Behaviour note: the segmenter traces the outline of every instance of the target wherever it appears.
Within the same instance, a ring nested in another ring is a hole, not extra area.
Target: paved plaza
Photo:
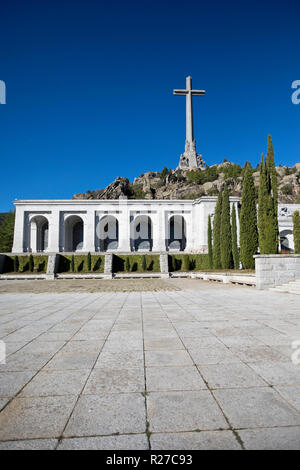
[[[15,293],[12,280],[7,294],[1,282],[0,309],[0,338],[5,342],[8,356],[5,364],[0,365],[0,449],[275,449],[298,449],[300,445],[300,366],[291,361],[292,340],[300,340],[300,321],[299,296],[194,280],[160,281],[160,289],[147,279],[148,291],[114,292],[113,287],[102,290],[100,285],[119,286],[112,281],[103,281],[91,291],[71,292]],[[85,281],[76,281],[81,287]]]

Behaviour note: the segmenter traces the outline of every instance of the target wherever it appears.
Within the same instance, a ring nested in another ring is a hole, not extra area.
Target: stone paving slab
[[[244,445],[245,449],[250,450],[299,450],[300,440],[300,427],[280,427],[278,428],[271,428],[250,430],[240,430],[238,433]]]
[[[300,338],[300,317],[298,296],[182,279],[168,280],[166,290],[151,290],[152,281],[147,279],[147,289],[142,291],[140,282],[137,292],[124,292],[124,283],[120,292],[113,292],[113,283],[106,281],[107,290],[99,290],[104,283],[99,283],[97,292],[89,293],[81,280],[79,293],[54,293],[50,282],[48,294],[4,293],[0,295],[0,336],[7,346],[8,358],[0,367],[0,449],[145,449],[231,449],[250,448],[293,449],[299,447],[300,411],[300,367],[291,362],[292,341]]]
[[[152,450],[163,450],[165,449],[176,450],[241,450],[242,448],[237,438],[232,431],[202,431],[200,432],[165,433],[157,433],[151,434],[150,441]]]
[[[69,422],[64,433],[64,437],[77,436],[88,436],[131,433],[141,433],[146,432],[145,401],[142,393],[122,393],[122,394],[88,395],[82,396],[77,403]]]
[[[147,397],[147,407],[150,424],[150,432],[173,432],[195,430],[228,429],[229,427],[219,407],[209,391],[203,390],[202,391],[162,392],[150,392]]]
[[[58,439],[35,439],[33,440],[24,440],[14,441],[0,442],[0,450],[53,450],[57,447]]]
[[[146,434],[134,434],[130,435],[110,436],[95,437],[75,438],[70,439],[66,438],[59,443],[58,450],[145,450],[149,449],[148,440]]]

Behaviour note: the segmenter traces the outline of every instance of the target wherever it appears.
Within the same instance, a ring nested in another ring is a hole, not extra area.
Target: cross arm
[[[205,90],[191,90],[192,95],[199,96],[201,96],[205,95],[206,91],[205,93]]]
[[[173,94],[176,95],[180,95],[182,96],[187,94],[189,92],[186,90],[181,90],[175,89],[174,91],[173,89]]]

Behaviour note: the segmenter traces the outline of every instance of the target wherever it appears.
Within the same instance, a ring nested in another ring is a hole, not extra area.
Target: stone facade
[[[145,251],[159,252],[170,251],[180,251],[204,253],[207,251],[207,221],[209,213],[213,217],[216,201],[216,197],[203,197],[197,200],[130,200],[122,198],[118,200],[21,200],[15,201],[16,213],[13,253],[40,252],[56,253],[61,252],[122,252]],[[239,199],[231,196],[231,204],[238,206]]]
[[[16,213],[13,253],[42,252],[54,253],[65,252],[123,252],[150,251],[154,252],[179,251],[202,253],[207,253],[207,226],[208,214],[213,218],[217,197],[206,197],[195,200],[130,200],[123,198],[116,200],[21,200],[15,201]],[[280,204],[278,208],[278,216],[281,241],[281,248],[287,250],[293,250],[292,221],[292,215],[295,210],[299,210],[300,206],[291,204],[285,205]],[[240,199],[236,197],[230,197],[231,205],[235,204],[237,215]],[[239,220],[237,216],[237,226],[239,234]]]

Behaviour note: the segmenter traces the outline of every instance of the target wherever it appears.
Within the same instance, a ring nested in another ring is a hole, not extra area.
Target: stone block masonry
[[[271,287],[275,287],[295,280],[300,279],[300,255],[255,255],[256,282],[256,287],[261,290],[270,288]]]

